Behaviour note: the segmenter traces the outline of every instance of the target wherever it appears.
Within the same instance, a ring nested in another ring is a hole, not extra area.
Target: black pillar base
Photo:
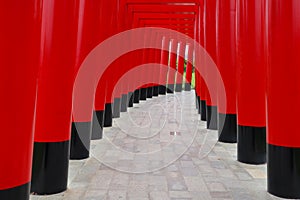
[[[153,96],[153,87],[148,87],[147,90],[147,98],[152,98]]]
[[[180,84],[176,84],[175,88],[175,92],[182,92],[182,83]]]
[[[71,137],[70,154],[70,159],[72,160],[76,160],[85,159],[89,157],[90,148],[90,144],[92,127],[92,123],[90,122],[73,122],[72,125]]]
[[[121,112],[127,112],[127,105],[128,107],[127,101],[128,103],[127,97],[129,97],[125,94],[123,94],[121,100]]]
[[[138,89],[139,90],[135,90],[133,95],[134,101],[132,102],[138,104],[140,99],[140,90]]]
[[[113,110],[113,118],[118,118],[120,117],[121,107],[121,98],[115,98],[114,100],[113,107],[112,112]]]
[[[258,127],[242,126],[238,125],[238,161],[243,163],[252,164],[262,164],[266,163],[266,128],[264,127]]]
[[[170,93],[168,94],[174,93],[175,85],[173,84],[169,84],[167,87],[167,93]]]
[[[268,144],[268,192],[276,196],[284,198],[296,199],[300,199],[300,148],[283,147],[274,145]]]
[[[198,110],[198,114],[201,114],[201,100],[200,96],[197,96]]]
[[[189,83],[185,83],[185,91],[191,91],[191,84]]]
[[[127,97],[128,101],[128,107],[133,107],[134,99],[134,97],[133,92],[129,92],[128,95],[128,99]]]
[[[200,109],[200,105],[198,101],[198,96],[195,90],[195,101],[196,109],[199,110]]]
[[[102,139],[103,133],[104,116],[104,111],[94,111],[93,114],[92,131],[92,138],[90,139],[95,140]]]
[[[166,93],[166,86],[160,85],[159,88],[159,94],[161,95],[165,95]]]
[[[200,107],[201,121],[206,121],[207,120],[206,115],[207,115],[207,111],[206,106],[207,108],[206,101],[205,100],[201,100],[200,103]]]
[[[153,89],[153,96],[157,97],[159,94],[159,86],[154,86]]]
[[[29,200],[30,198],[30,183],[29,183],[16,187],[3,190],[0,190],[0,199],[3,200]]]
[[[70,141],[65,141],[63,142],[49,142],[41,143],[35,142],[34,145],[33,160],[32,173],[31,192],[40,195],[47,195],[56,194],[64,191],[67,189],[68,175],[69,161],[69,157]]]
[[[206,111],[207,116],[206,114],[207,118],[206,116],[207,122],[207,129],[213,130],[217,130],[218,128],[218,121],[217,110],[217,106],[208,106],[207,104],[206,109],[207,113]]]
[[[105,108],[104,119],[104,127],[111,127],[112,125],[112,104],[108,103],[109,104],[105,104]]]
[[[237,118],[236,114],[227,114],[219,113],[218,116],[219,117],[218,120],[219,125],[218,128],[219,138],[219,142],[230,143],[236,143],[237,141]]]
[[[147,89],[145,88],[141,88],[140,91],[140,100],[145,101],[147,98]]]

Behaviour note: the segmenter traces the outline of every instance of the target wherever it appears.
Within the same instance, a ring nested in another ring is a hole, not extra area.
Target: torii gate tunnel
[[[237,143],[237,162],[255,165],[267,163],[267,191],[275,196],[287,198],[300,198],[300,135],[296,126],[300,111],[300,56],[300,0],[97,0],[93,1],[89,0],[10,0],[0,2],[0,91],[2,95],[0,99],[2,136],[0,143],[0,200],[20,200],[29,199],[30,193],[45,195],[55,194],[67,190],[69,160],[81,160],[90,157],[90,140],[100,140],[105,127],[112,127],[114,118],[119,118],[121,112],[125,112],[136,103],[157,96],[195,90],[197,108],[200,115],[199,120],[206,121],[208,130],[218,130],[218,142],[229,143]]]

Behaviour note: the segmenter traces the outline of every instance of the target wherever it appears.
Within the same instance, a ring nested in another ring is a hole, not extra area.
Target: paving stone
[[[194,200],[229,199],[245,200],[249,199],[258,200],[268,200],[281,199],[270,195],[266,191],[266,165],[247,165],[236,161],[237,145],[233,144],[217,143],[218,131],[206,130],[206,122],[199,121],[199,116],[195,108],[194,91],[167,95],[147,100],[135,105],[126,113],[121,113],[120,119],[114,119],[113,127],[104,129],[104,136],[109,140],[97,140],[91,142],[91,158],[80,161],[70,161],[69,182],[68,190],[60,194],[47,196],[31,196],[31,200],[135,200],[176,200],[190,199]],[[173,131],[181,132],[175,137],[169,134]],[[151,122],[149,115],[153,118]]]
[[[212,198],[221,199],[232,199],[232,197],[229,192],[210,192],[210,194]]]
[[[225,187],[222,183],[214,182],[210,183],[207,183],[207,184],[209,191],[216,192],[223,192],[227,191]]]

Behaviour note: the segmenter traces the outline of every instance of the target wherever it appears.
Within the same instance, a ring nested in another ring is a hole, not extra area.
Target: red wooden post
[[[205,1],[205,8],[204,6],[205,12],[205,25],[204,23],[205,29],[205,41],[204,45],[206,50],[214,61],[216,64],[216,25],[215,27],[216,21],[216,1],[206,0]],[[208,129],[217,130],[218,128],[217,109],[217,105],[212,102],[210,96],[214,94],[207,94],[207,102],[206,100],[207,110],[207,127]],[[216,92],[217,88],[215,88],[215,90],[209,92]]]
[[[1,116],[0,114],[1,128],[1,133],[0,150],[1,154],[0,175],[0,199],[29,200],[31,175],[33,142],[36,98],[37,88],[37,78],[39,66],[39,58],[41,26],[41,5],[42,1],[38,0],[31,1],[15,0],[9,1],[0,1],[0,23],[1,27],[0,36],[0,90],[2,97],[0,100]]]
[[[178,67],[176,79],[176,85],[175,90],[176,92],[180,92],[182,91],[183,83],[183,79],[185,63],[185,57],[179,56],[181,55],[185,55],[186,50],[186,46],[185,42],[180,42],[179,51],[180,53],[178,57]]]
[[[35,136],[31,191],[38,194],[52,194],[61,192],[67,189],[71,125],[72,97],[74,79],[76,43],[78,18],[78,1],[69,0],[65,1],[57,0],[51,1],[44,1],[42,8],[42,34],[41,57],[41,70],[39,78],[38,94],[37,99]]]
[[[237,142],[237,127],[236,104],[236,0],[217,0],[217,64],[219,68],[225,88],[226,92],[226,109],[223,104],[218,106],[218,117],[219,126],[223,125],[224,126],[219,128],[219,141],[222,142],[234,143]],[[217,97],[222,100],[220,96]]]
[[[238,160],[241,162],[253,164],[261,164],[266,162],[266,124],[265,91],[266,84],[265,61],[265,45],[264,28],[265,24],[263,16],[264,14],[264,1],[257,1],[237,0],[237,54],[237,78],[238,82],[237,87],[237,106],[238,128]]]
[[[300,199],[300,136],[297,127],[299,121],[300,105],[299,107],[300,97],[300,86],[299,82],[300,70],[300,61],[299,57],[300,47],[300,2],[297,0],[289,0],[291,1],[280,0],[274,1],[268,0],[267,15],[268,56],[267,75],[267,103],[268,145],[268,191],[272,194],[283,198]]]
[[[185,91],[190,91],[191,89],[192,76],[193,70],[193,63],[187,62],[186,66],[186,70],[185,85]],[[189,59],[187,60],[193,60],[193,58],[194,54],[193,49],[192,49],[190,44],[186,45],[188,46],[188,50],[187,54]]]

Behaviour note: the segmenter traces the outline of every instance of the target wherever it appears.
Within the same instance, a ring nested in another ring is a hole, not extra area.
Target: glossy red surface
[[[69,140],[70,136],[71,122],[72,100],[73,85],[75,72],[76,42],[78,26],[78,14],[79,6],[78,1],[70,0],[63,1],[59,0],[54,0],[52,1],[44,1],[43,5],[42,22],[41,67],[41,71],[39,76],[37,105],[36,116],[35,142],[59,142]]]
[[[299,107],[300,97],[300,82],[299,78],[300,74],[300,59],[299,55],[300,49],[300,1],[296,0],[274,0],[269,0],[267,9],[268,35],[268,48],[267,83],[267,101],[268,119],[267,123],[268,139],[268,143],[274,145],[288,147],[300,147],[300,135],[296,126],[299,121],[300,105]]]
[[[179,48],[178,64],[178,68],[177,72],[178,74],[176,79],[176,83],[178,84],[182,84],[183,82],[183,78],[182,78],[184,74],[184,68],[185,62],[185,58],[179,55],[185,55],[186,45],[184,42],[181,42]]]
[[[109,1],[105,0],[107,1],[102,1],[102,6],[100,10],[100,21],[98,25],[99,26],[101,30],[99,36],[99,44],[105,40],[112,36],[118,32],[118,28],[117,24],[118,17],[117,13],[118,9],[117,0],[111,0]],[[113,81],[115,81],[114,77],[110,74],[114,74],[119,72],[115,71],[113,65],[109,65],[107,69],[109,75],[101,78],[101,79],[98,83],[97,90],[96,88],[95,106],[98,109],[104,110],[104,104],[107,103],[112,103],[113,98],[112,94],[114,87]]]
[[[164,86],[166,85],[167,81],[167,75],[168,71],[167,67],[161,67],[160,72],[160,84]],[[166,51],[162,50],[161,53],[161,64],[165,66],[168,66],[169,60],[169,55],[168,51]],[[167,48],[169,45],[169,40],[165,38],[164,40],[163,38],[162,45],[162,49]]]
[[[96,1],[82,0],[81,2],[80,0],[79,11],[78,29],[77,40],[76,57],[75,70],[75,76],[76,76],[79,69],[84,60],[91,51],[99,44],[100,40],[100,36],[102,29],[100,25],[100,15],[103,2],[104,1]],[[85,122],[91,121],[91,119],[92,115],[91,115],[85,119],[84,118]],[[98,24],[100,26],[95,26]]]
[[[264,1],[259,1],[237,0],[237,74],[237,104],[238,124],[243,126],[260,127],[266,127],[265,91],[265,74],[265,61],[264,18],[263,16],[264,12]]]
[[[199,36],[199,41],[200,45],[204,48],[205,40],[205,36],[204,38],[205,32],[205,26],[204,22],[205,18],[204,7],[204,0],[200,0],[199,5],[199,13],[198,20],[199,20],[198,24],[199,28],[198,32]],[[199,77],[198,81],[200,86],[199,91],[201,99],[202,100],[207,100],[208,92],[208,90],[206,84],[203,79],[201,75],[202,72],[199,72]]]
[[[191,84],[192,78],[193,67],[193,63],[189,62],[187,62],[186,69],[186,75],[185,79],[186,79],[185,81],[190,84]],[[192,48],[189,45],[188,52],[188,60],[193,60],[193,53],[194,53]]]
[[[178,47],[178,42],[175,40],[171,40],[171,44],[169,45],[171,45],[170,60],[169,66],[168,79],[168,84],[175,84],[175,76],[177,68],[177,52],[176,54]],[[174,53],[171,52],[176,52]]]
[[[205,0],[204,3],[204,28],[205,26],[204,33],[204,46],[206,50],[216,64],[217,59],[216,56],[216,50],[217,52],[216,45],[216,1],[214,0]],[[207,105],[212,106],[216,106],[218,105],[213,105],[213,102],[212,102],[210,97],[218,94],[208,94],[208,92],[206,96],[207,104]],[[217,88],[215,88],[215,90],[209,92],[217,92]]]
[[[224,114],[236,114],[236,0],[217,0],[217,64],[222,77],[222,78],[226,93],[226,105],[219,103],[218,108],[218,112]],[[224,98],[219,95],[218,97],[220,102],[220,98]]]
[[[1,154],[0,169],[0,190],[16,187],[30,182],[31,174],[32,157],[34,126],[35,108],[35,104],[37,88],[37,77],[39,65],[40,34],[41,20],[41,0],[35,0],[26,1],[20,0],[11,0],[9,1],[0,1],[0,24],[1,28],[0,35],[0,90],[1,94],[0,103],[1,113],[0,117],[1,125],[1,133],[0,150]]]

